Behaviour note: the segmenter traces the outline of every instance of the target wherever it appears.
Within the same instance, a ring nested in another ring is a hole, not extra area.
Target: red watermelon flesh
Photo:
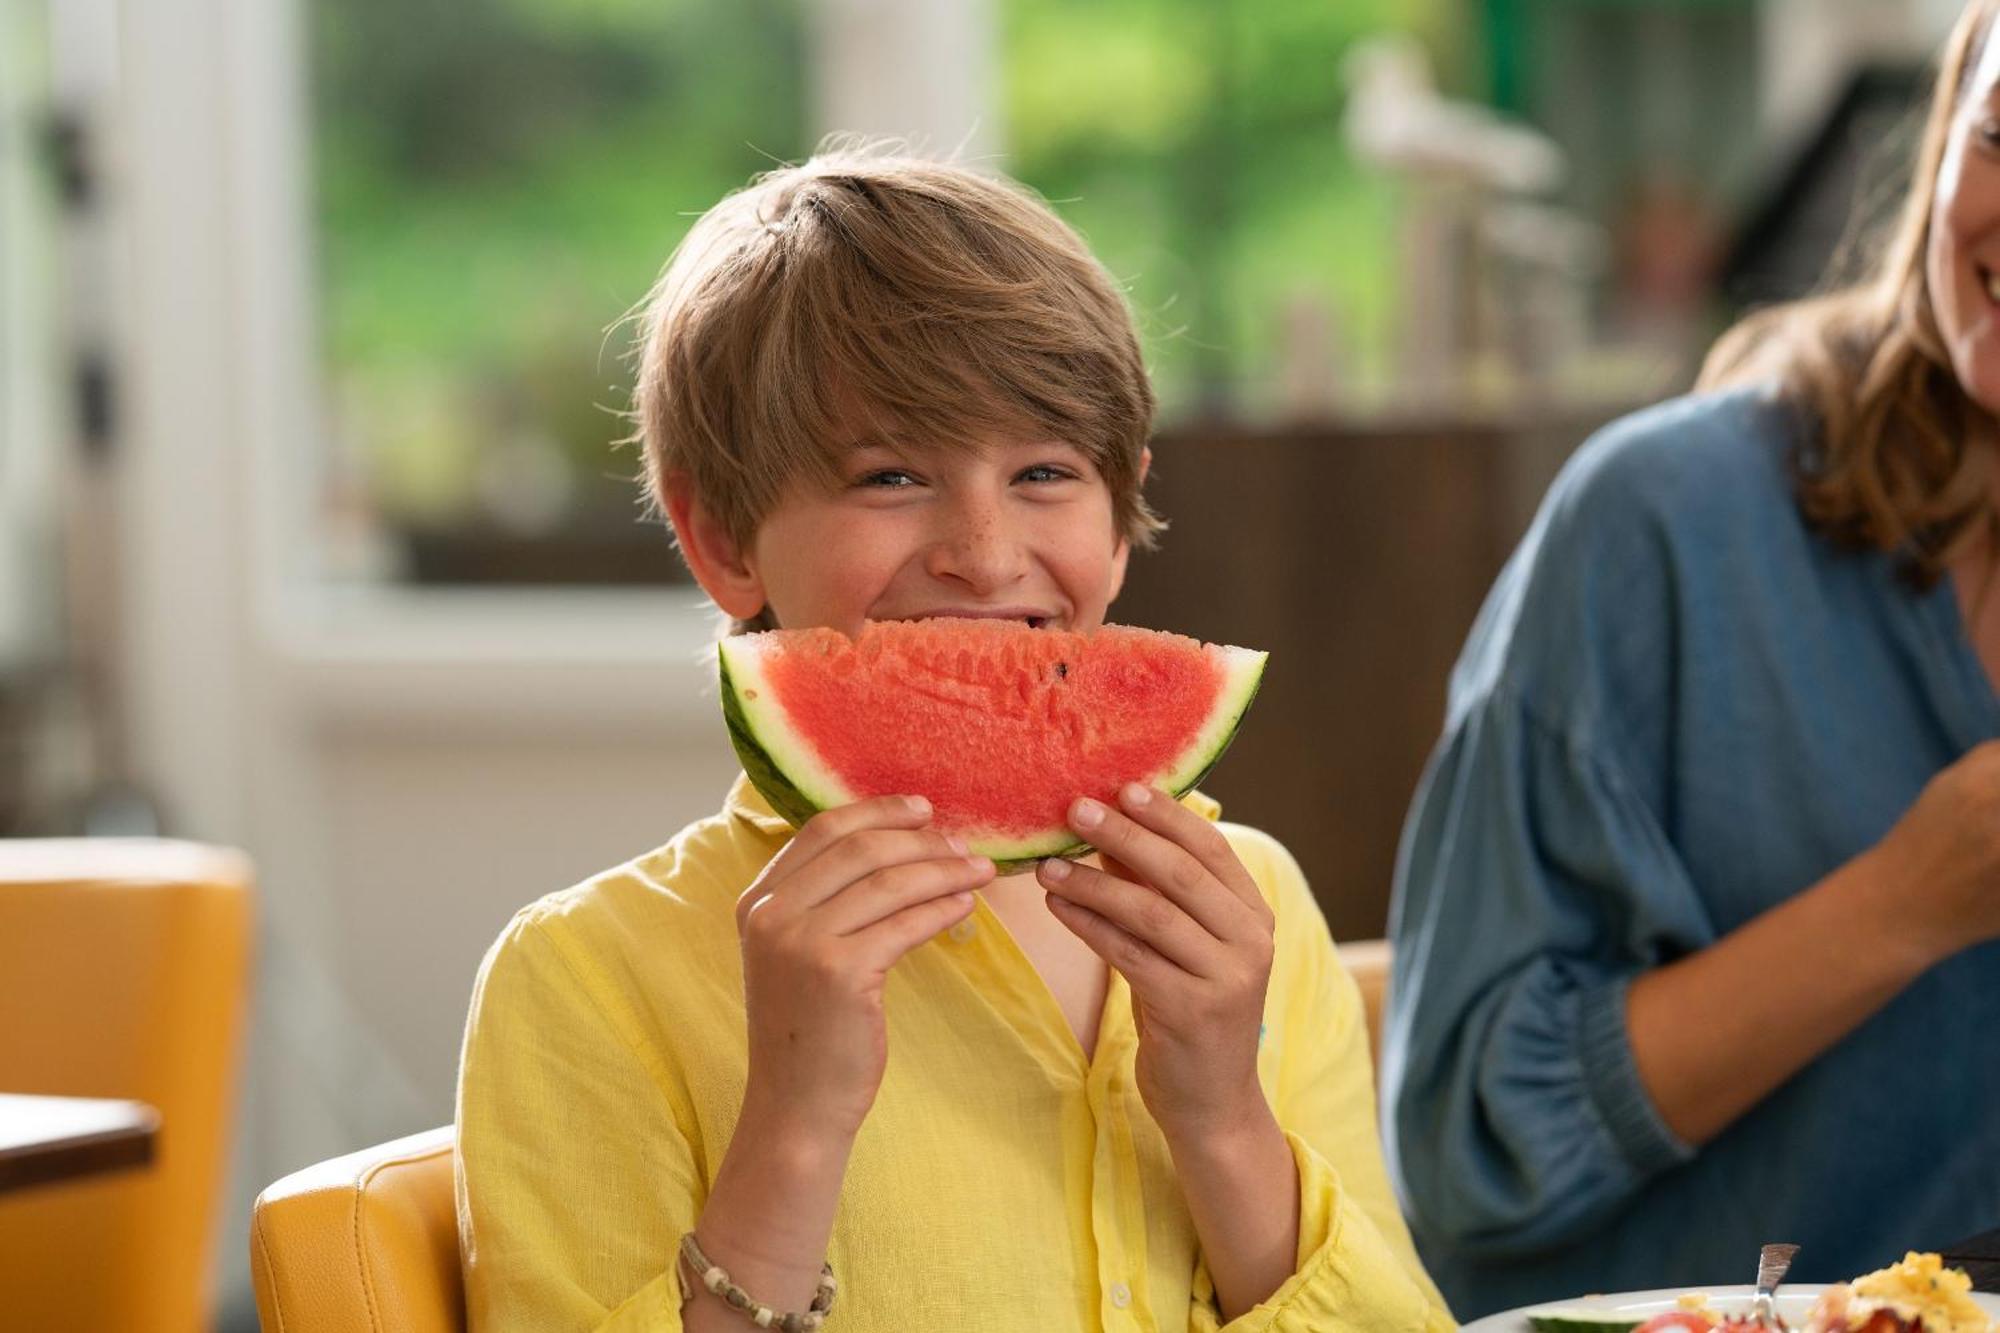
[[[1012,621],[940,620],[870,623],[856,641],[828,628],[734,636],[721,646],[723,694],[732,734],[749,775],[775,807],[796,824],[825,808],[885,793],[923,795],[935,808],[934,824],[1001,863],[1085,851],[1065,825],[1067,810],[1079,795],[1111,800],[1125,782],[1136,781],[1184,793],[1219,759],[1257,688],[1266,655],[1132,627],[1108,626],[1090,634],[1037,629]]]

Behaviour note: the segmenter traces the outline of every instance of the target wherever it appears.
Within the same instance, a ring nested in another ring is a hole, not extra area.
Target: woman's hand
[[[1197,1143],[1271,1121],[1271,1114],[1257,1079],[1257,1058],[1265,999],[1274,950],[1274,913],[1218,828],[1165,793],[1131,784],[1121,792],[1117,809],[1086,799],[1074,803],[1070,826],[1103,852],[1104,868],[1051,859],[1036,871],[1054,915],[1128,980],[1140,1039],[1135,1071],[1140,1095],[1171,1143]]]
[[[1965,948],[2000,936],[2000,742],[1988,742],[1934,776],[1898,822],[1875,845],[1709,946],[1637,976],[1627,994],[1626,1017],[1635,1067],[1662,1119],[1683,1141],[1706,1144],[1802,1068],[1883,1008],[1930,967]]]
[[[1933,777],[1910,808],[1863,860],[1874,862],[1872,878],[1893,908],[1890,920],[1904,923],[1897,935],[1918,952],[1925,967],[1970,946],[2000,937],[2000,741],[1982,744]]]
[[[889,969],[905,954],[972,913],[975,889],[993,879],[992,862],[967,856],[964,845],[928,827],[932,808],[920,798],[880,797],[823,812],[809,820],[739,899],[736,914],[743,955],[750,1060],[743,1118],[768,1131],[776,1122],[816,1138],[851,1142],[872,1106],[888,1059],[883,991]]]

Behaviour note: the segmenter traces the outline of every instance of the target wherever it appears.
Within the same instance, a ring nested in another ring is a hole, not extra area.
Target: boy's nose
[[[961,513],[932,545],[927,561],[928,572],[935,578],[959,582],[976,595],[986,595],[1006,588],[1019,579],[1026,568],[1026,553],[1021,543],[996,513]]]

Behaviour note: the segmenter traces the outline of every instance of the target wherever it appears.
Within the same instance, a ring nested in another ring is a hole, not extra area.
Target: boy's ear
[[[744,551],[723,525],[697,498],[690,478],[683,472],[668,475],[665,486],[667,514],[684,558],[699,585],[725,614],[739,621],[751,621],[764,609],[766,597],[762,584]]]

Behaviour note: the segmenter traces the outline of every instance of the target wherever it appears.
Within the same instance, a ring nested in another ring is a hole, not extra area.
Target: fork
[[[1776,1318],[1774,1304],[1775,1290],[1782,1281],[1799,1247],[1794,1244],[1766,1244],[1761,1250],[1751,1320],[1759,1328],[1784,1327]]]

